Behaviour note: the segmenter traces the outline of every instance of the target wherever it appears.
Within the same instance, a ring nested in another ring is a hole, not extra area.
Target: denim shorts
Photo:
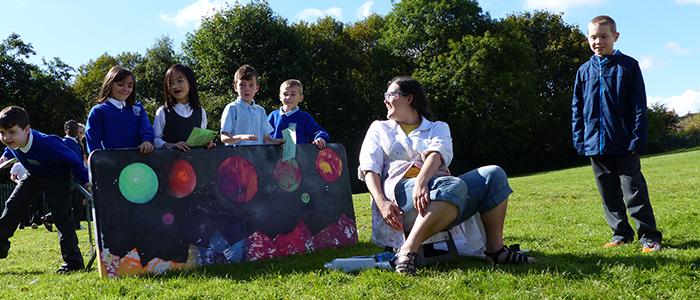
[[[499,166],[485,166],[471,171],[457,177],[446,176],[432,178],[428,184],[430,191],[430,199],[445,201],[456,205],[459,210],[457,218],[445,229],[453,227],[467,220],[477,212],[482,213],[488,212],[506,200],[513,191],[509,185],[506,173]],[[404,178],[397,185],[395,189],[396,200],[403,214],[404,230],[409,232],[418,214],[414,206],[413,197],[413,189],[415,182],[415,178]]]

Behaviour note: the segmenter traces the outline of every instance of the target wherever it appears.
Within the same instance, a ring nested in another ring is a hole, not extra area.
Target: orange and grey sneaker
[[[621,245],[628,243],[622,240],[614,240],[604,245],[604,247],[608,248],[611,247],[617,247]]]
[[[642,252],[645,253],[653,252],[657,252],[661,251],[661,246],[658,242],[652,241],[653,242],[648,242],[643,245]]]

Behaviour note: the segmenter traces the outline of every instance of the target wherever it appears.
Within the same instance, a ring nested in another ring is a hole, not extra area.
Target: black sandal
[[[397,252],[394,257],[393,261],[395,270],[397,273],[411,276],[415,275],[418,264],[418,254],[415,252]],[[398,258],[401,257],[407,257],[407,260],[399,261]]]
[[[510,249],[506,246],[495,252],[490,253],[488,252],[484,252],[484,255],[492,260],[491,264],[516,264],[529,263],[528,259],[529,257],[528,255],[520,253],[512,249]],[[498,261],[499,256],[505,252],[508,252],[503,261]]]

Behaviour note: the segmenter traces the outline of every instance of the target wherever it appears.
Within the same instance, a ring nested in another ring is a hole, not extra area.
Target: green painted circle
[[[310,197],[308,193],[304,193],[301,195],[301,199],[303,203],[309,203],[310,199]]]
[[[141,163],[132,163],[122,170],[119,177],[119,189],[123,196],[129,201],[136,204],[143,204],[152,200],[158,189],[158,179],[156,173],[148,165]]]

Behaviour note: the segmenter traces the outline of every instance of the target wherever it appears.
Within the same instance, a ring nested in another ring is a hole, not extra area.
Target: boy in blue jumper
[[[274,138],[283,138],[282,131],[287,128],[292,124],[296,124],[296,142],[300,144],[310,142],[316,145],[319,149],[323,149],[329,140],[329,136],[325,130],[317,124],[311,115],[299,109],[298,105],[303,99],[303,86],[299,80],[289,79],[281,84],[279,97],[283,105],[280,109],[271,112],[268,118],[269,123],[274,127],[274,132],[270,135]]]
[[[580,155],[589,156],[602,200],[606,218],[613,232],[613,239],[604,247],[614,247],[634,241],[634,231],[627,219],[626,209],[636,224],[639,242],[643,244],[642,252],[657,252],[661,250],[662,233],[656,229],[656,223],[645,180],[641,172],[639,153],[644,150],[647,142],[647,130],[648,126],[645,88],[640,68],[637,61],[612,47],[619,37],[614,20],[607,16],[598,16],[589,23],[587,30],[588,41],[594,55],[579,68],[576,77],[572,105],[573,115],[572,119],[573,139],[574,146]]]
[[[221,120],[221,141],[228,145],[236,144],[243,145],[280,144],[285,141],[282,139],[274,139],[269,136],[273,130],[272,126],[266,121],[266,113],[263,107],[256,104],[253,98],[259,89],[258,78],[258,73],[254,68],[248,65],[244,65],[237,70],[234,76],[235,83],[234,88],[240,96],[233,102],[228,104],[223,110]]]
[[[84,163],[84,156],[81,144],[78,139],[79,123],[74,120],[69,120],[64,125],[64,130],[66,134],[62,141],[78,156],[79,160]],[[75,229],[78,230],[82,229],[80,222],[83,218],[84,212],[84,198],[81,192],[77,189],[73,189],[71,195],[71,204],[75,223]]]
[[[84,265],[75,230],[75,222],[72,214],[70,202],[70,186],[74,178],[88,189],[90,185],[87,171],[82,162],[74,152],[66,146],[59,136],[47,135],[31,129],[29,123],[29,117],[23,108],[16,106],[10,106],[0,111],[0,136],[6,147],[0,161],[0,166],[5,166],[14,158],[25,166],[30,175],[20,181],[12,194],[6,201],[4,210],[0,219],[0,258],[6,258],[10,247],[9,239],[13,234],[27,209],[38,194],[45,191],[45,198],[52,212],[55,224],[58,230],[59,242],[64,263],[56,273],[67,273],[83,269]]]

